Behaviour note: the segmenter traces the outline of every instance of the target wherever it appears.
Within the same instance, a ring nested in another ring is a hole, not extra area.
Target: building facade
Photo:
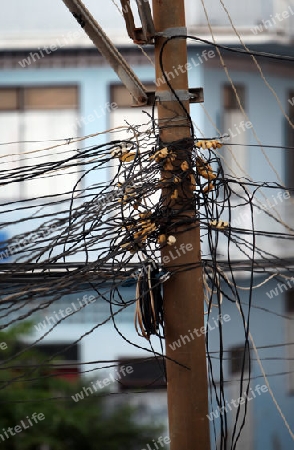
[[[22,154],[47,146],[52,141],[69,139],[68,157],[78,150],[70,138],[95,135],[87,140],[87,145],[96,145],[110,139],[110,134],[96,135],[127,122],[137,124],[145,123],[147,114],[131,106],[131,99],[108,64],[85,36],[62,3],[45,1],[42,12],[36,10],[36,0],[24,3],[14,0],[7,5],[6,14],[0,18],[0,144],[0,156],[11,154],[6,169],[23,164]],[[290,150],[283,147],[293,147],[294,133],[288,121],[294,118],[293,61],[256,58],[256,63],[250,55],[221,51],[221,58],[216,47],[199,40],[189,40],[187,68],[190,88],[203,87],[205,103],[191,105],[191,114],[198,138],[230,135],[230,144],[221,149],[219,154],[226,172],[240,179],[264,180],[293,188],[293,157]],[[137,336],[133,323],[134,306],[127,307],[117,318],[120,335],[110,320],[96,330],[94,326],[110,317],[109,306],[87,286],[81,286],[79,291],[66,296],[34,315],[35,340],[54,327],[42,341],[48,344],[72,344],[77,341],[77,355],[83,371],[89,369],[85,362],[150,357],[145,340]],[[232,1],[226,2],[228,11],[211,1],[206,2],[210,30],[201,2],[186,2],[188,34],[213,42],[211,29],[218,43],[241,50],[243,41],[253,51],[292,56],[294,5],[281,1],[250,1],[243,5]],[[294,426],[291,410],[293,403],[293,293],[290,272],[286,281],[273,279],[263,285],[264,275],[255,276],[254,285],[262,285],[252,295],[251,332],[275,397],[292,430]],[[291,448],[292,441],[284,421],[274,404],[269,391],[254,390],[256,398],[248,404],[248,420],[238,448],[260,450],[265,448],[274,450]],[[145,85],[154,90],[163,80],[155,79],[153,47],[148,45],[143,51],[127,39],[121,17],[111,1],[102,15],[98,3],[90,0],[86,4],[106,29],[126,60]],[[235,304],[227,302],[222,305],[222,314],[230,317],[222,326],[225,347],[224,371],[229,380],[225,388],[228,400],[239,399],[240,360],[238,355],[245,339],[240,316]],[[266,197],[259,196],[260,208],[254,218],[257,229],[283,232],[287,229],[283,223],[290,224],[293,213],[292,193],[284,190],[266,190]],[[58,182],[23,181],[8,188],[0,186],[0,201],[3,206],[19,200],[33,207],[35,193],[53,196],[59,192]],[[166,401],[164,387],[158,394],[134,396],[131,400],[141,405],[143,418],[145,408],[166,424]],[[19,220],[19,213],[6,206],[2,218],[2,232],[10,238],[42,223],[39,219],[26,222],[21,229],[13,224]],[[215,359],[213,364],[216,382],[220,382],[218,375],[219,330],[217,315],[211,315],[210,350]],[[251,212],[232,198],[235,208],[230,220],[237,228],[251,228]],[[272,240],[270,254],[283,258],[292,258],[293,244],[287,240]],[[252,347],[252,388],[266,385],[255,353]],[[62,189],[69,192],[81,176],[81,168],[67,172]],[[83,180],[83,189],[88,189],[98,181],[92,170]],[[244,288],[249,285],[246,270],[238,270],[237,283]],[[135,295],[134,285],[120,288],[124,298],[131,300]],[[213,402],[210,410],[215,412],[216,434],[218,440],[221,413]],[[50,206],[50,213],[58,215],[68,200]],[[15,258],[13,251],[5,254],[8,248],[3,248],[2,262],[13,262]],[[226,255],[226,238],[219,240],[218,255]],[[267,251],[268,240],[258,235],[256,245]],[[248,292],[240,289],[241,305],[248,308]],[[244,259],[244,254],[232,246],[231,259]],[[176,67],[167,75],[171,83],[181,68]],[[105,170],[99,182],[111,178],[110,168]],[[227,407],[228,415],[234,417],[235,408],[233,403]],[[154,340],[154,350],[161,353],[160,341]],[[41,160],[45,165],[49,157],[45,151]],[[187,338],[179,336],[179,345],[184,345]],[[279,223],[268,212],[282,217]],[[237,28],[239,37],[231,26],[230,18]],[[207,255],[208,250],[204,242],[202,252]],[[113,384],[112,389],[119,390],[119,384]],[[105,377],[113,370],[104,369]],[[32,154],[27,163],[34,162]],[[229,220],[225,212],[222,220]],[[238,94],[237,101],[232,82]],[[102,366],[92,363],[91,368]],[[70,307],[71,313],[64,313]]]

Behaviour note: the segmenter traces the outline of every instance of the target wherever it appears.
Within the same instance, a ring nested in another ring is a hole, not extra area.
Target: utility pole
[[[208,411],[208,387],[205,345],[204,320],[204,301],[201,264],[199,223],[185,231],[186,226],[178,227],[176,235],[177,240],[174,249],[185,248],[189,244],[193,246],[193,251],[188,251],[172,263],[178,265],[193,265],[194,269],[181,271],[172,276],[170,280],[164,283],[164,316],[166,348],[167,385],[170,444],[170,450],[210,450]],[[160,138],[163,144],[167,146],[171,143],[191,138],[189,121],[182,107],[176,99],[165,101],[171,91],[166,83],[161,83],[157,90],[156,95],[158,99],[158,119],[160,130]],[[162,79],[162,73],[159,61],[160,50],[166,38],[157,34],[161,33],[168,35],[185,34],[185,15],[184,0],[153,0],[153,17],[156,34],[155,45],[156,79]],[[184,90],[188,95],[188,75],[185,69],[187,61],[187,44],[185,39],[173,39],[166,45],[163,55],[163,66],[166,74],[171,72],[175,75],[169,77],[169,81],[184,105],[189,112],[189,100],[185,100]],[[195,210],[187,204],[187,209],[182,215],[189,219],[195,217]],[[183,189],[179,194],[178,204],[182,206],[188,195]],[[187,146],[183,142],[184,155],[188,155],[191,150],[191,143]],[[169,346],[180,339],[181,343],[180,348],[173,349]],[[163,249],[162,256],[167,256],[171,247]],[[178,157],[180,161],[185,158],[180,150]],[[170,360],[175,360],[182,365],[177,364]]]
[[[210,450],[208,411],[208,389],[205,345],[204,306],[200,246],[200,233],[199,224],[194,222],[195,210],[189,177],[185,178],[178,190],[178,197],[173,204],[176,220],[190,223],[173,228],[176,236],[176,245],[172,247],[167,246],[162,251],[163,261],[165,256],[169,257],[170,250],[177,254],[176,265],[185,267],[191,265],[188,269],[175,273],[164,285],[164,320],[166,344],[166,354],[168,406],[170,440],[170,450]],[[136,29],[128,0],[121,0],[124,7],[124,14],[129,34],[138,43],[150,43],[155,33],[155,46],[156,78],[161,80],[156,92],[160,138],[163,145],[172,147],[172,151],[176,153],[177,157],[173,164],[180,174],[181,162],[186,161],[191,164],[191,151],[193,144],[191,137],[189,120],[183,108],[176,98],[172,98],[170,89],[167,83],[162,83],[162,72],[160,66],[160,52],[166,36],[185,35],[185,17],[184,0],[153,0],[153,24],[149,6],[142,4],[142,0],[136,0],[142,22],[142,29]],[[149,99],[144,87],[87,9],[81,0],[62,0],[84,30],[111,65],[132,95],[137,105],[145,105]],[[165,73],[172,74],[169,79],[172,86],[188,113],[190,97],[188,86],[187,65],[187,45],[185,39],[174,39],[167,43],[163,56],[163,66]],[[166,169],[161,175],[169,182],[170,174]],[[173,350],[173,343],[180,340],[181,346]],[[199,89],[193,89],[193,95],[199,98]],[[164,193],[168,195],[170,189],[166,188]]]

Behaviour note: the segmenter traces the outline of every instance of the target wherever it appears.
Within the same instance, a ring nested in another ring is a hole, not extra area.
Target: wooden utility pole
[[[195,267],[175,273],[164,285],[164,318],[166,342],[167,368],[167,382],[170,443],[170,450],[209,450],[208,392],[205,345],[204,306],[200,246],[200,237],[199,224],[195,223],[195,210],[189,177],[185,177],[178,190],[178,197],[173,204],[176,220],[181,220],[187,224],[173,228],[177,241],[174,247],[165,247],[162,252],[162,256],[171,259],[170,250],[173,254],[171,265]],[[162,81],[162,72],[160,66],[160,51],[167,36],[181,35],[185,34],[185,21],[184,0],[153,0],[153,25],[149,6],[142,4],[142,0],[136,0],[142,22],[142,29],[136,29],[128,0],[123,0],[124,12],[129,34],[139,43],[150,43],[155,29],[155,43],[156,77],[160,81],[156,93],[161,142],[178,154],[173,164],[181,176],[181,162],[186,160],[191,163],[191,150],[193,146],[188,117],[180,103],[171,97],[171,92],[168,84]],[[138,105],[147,103],[148,96],[142,84],[89,12],[81,0],[63,0],[80,25],[112,66],[135,100]],[[189,100],[187,68],[187,45],[185,39],[173,39],[167,44],[163,56],[163,66],[172,86],[185,108],[189,113]],[[172,175],[167,170],[163,174],[167,182]],[[180,342],[180,346],[174,349],[174,341]],[[168,197],[169,188],[164,190]]]
[[[167,358],[167,384],[170,442],[170,450],[210,450],[208,411],[208,389],[205,344],[204,319],[204,303],[200,248],[200,237],[199,224],[195,223],[193,227],[187,226],[179,227],[176,231],[177,242],[173,248],[168,246],[163,250],[162,256],[177,255],[176,261],[171,260],[171,264],[184,265],[192,264],[195,268],[191,270],[184,270],[174,275],[164,285],[164,298],[166,350],[166,355],[190,369],[186,369]],[[156,91],[159,97],[158,106],[158,118],[160,130],[160,139],[164,145],[191,138],[189,121],[182,107],[177,100],[165,100],[170,91],[167,83],[160,83]],[[187,55],[187,44],[185,39],[173,39],[166,45],[163,55],[163,65],[165,73],[169,75],[169,80],[173,88],[179,96],[185,98],[183,91],[188,92]],[[184,0],[153,0],[153,19],[156,33],[161,33],[169,35],[184,34],[185,20]],[[156,36],[155,44],[156,79],[163,79],[159,61],[160,49],[167,38]],[[187,210],[181,215],[188,219],[195,217],[195,211],[187,202]],[[192,150],[190,141],[190,148],[183,148],[184,152],[178,152],[179,161]],[[179,194],[178,206],[183,204],[182,200],[187,201],[186,193],[182,190]],[[180,348],[172,349],[171,344],[180,340],[181,344]],[[187,111],[189,111],[189,100],[182,100]],[[192,248],[194,250],[184,252],[180,249]],[[189,231],[184,230],[189,227]]]

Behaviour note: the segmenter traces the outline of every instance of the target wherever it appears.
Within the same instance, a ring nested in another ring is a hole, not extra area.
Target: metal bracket
[[[130,4],[130,0],[121,0],[122,10],[126,25],[129,37],[132,39],[134,43],[142,45],[147,44],[153,43],[155,35],[155,29],[151,12],[151,9],[149,4],[149,0],[136,0],[138,10],[142,26],[142,28],[136,28],[135,25],[134,18]]]
[[[192,88],[187,91],[181,90],[175,90],[178,97],[181,101],[189,100],[189,103],[200,103],[204,102],[204,95],[203,88]],[[178,100],[176,97],[171,91],[165,90],[166,91],[147,92],[148,101],[147,99],[147,105],[154,105],[155,101],[165,102]]]

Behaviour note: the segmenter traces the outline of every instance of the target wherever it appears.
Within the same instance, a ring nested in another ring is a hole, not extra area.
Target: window
[[[38,344],[35,348],[40,352],[46,356],[51,357],[55,354],[58,354],[57,360],[70,361],[80,361],[80,349],[77,343],[71,343],[73,344],[65,343],[62,344],[48,343],[45,344]]]
[[[230,143],[232,146],[225,147],[223,155],[224,157],[224,167],[227,174],[234,176],[238,178],[244,177],[247,169],[247,159],[246,152],[247,134],[252,126],[250,122],[246,120],[240,108],[234,91],[231,85],[223,85],[223,134],[230,134]],[[236,84],[235,88],[240,100],[242,107],[246,110],[246,90],[244,85]]]
[[[18,102],[19,98],[18,91],[17,89],[0,89],[0,111],[11,111],[19,109],[19,105]]]
[[[11,111],[42,110],[57,110],[78,109],[78,92],[76,86],[64,87],[26,87],[4,88],[0,88],[0,109],[1,113],[4,111]]]
[[[122,390],[132,390],[140,388],[148,389],[152,390],[159,389],[165,389],[166,387],[165,373],[164,366],[165,366],[163,358],[151,358],[147,359],[139,358],[131,359],[133,358],[124,358],[120,360],[118,366],[118,372],[122,373],[123,366],[129,366],[133,369],[126,372],[125,376],[120,380],[119,387]]]
[[[71,381],[76,381],[80,376],[80,346],[75,342],[72,343],[68,342],[64,342],[62,343],[44,343],[38,344],[31,350],[32,354],[30,358],[34,358],[34,352],[37,357],[36,362],[40,367],[40,368],[43,373],[45,384],[48,375],[53,376]],[[16,354],[21,351],[24,352],[29,345],[22,342],[13,343],[8,341],[8,348],[13,349],[13,354]],[[40,361],[44,362],[45,358],[50,359],[50,363],[48,366],[45,361],[44,367]],[[0,361],[6,358],[6,357],[3,351],[0,355]]]
[[[80,376],[80,349],[77,343],[72,343],[66,342],[64,343],[54,344],[52,343],[44,344],[39,344],[35,346],[36,351],[48,358],[53,358],[51,367],[47,368],[45,365],[43,369],[45,375],[50,373],[56,377],[69,381],[77,381]],[[56,353],[57,357],[53,357]]]
[[[285,179],[286,177],[285,183],[288,188],[294,189],[294,152],[290,149],[285,149]],[[288,147],[294,147],[294,131],[287,121],[285,122],[286,134],[286,140],[285,145]],[[294,123],[294,90],[289,92],[288,99],[289,104],[288,115],[292,123]]]
[[[294,345],[291,344],[294,342],[294,290],[289,290],[285,292],[285,305],[286,315],[290,318],[286,320],[286,344],[287,354],[286,356],[288,361],[289,381],[289,391],[290,395],[294,395]]]
[[[110,85],[110,98],[111,103],[116,103],[119,108],[129,108],[133,106],[133,101],[132,96],[125,86],[120,84],[114,84]],[[148,83],[144,83],[147,92],[149,91],[154,92],[156,91],[156,87],[154,83],[146,82]],[[143,107],[144,111],[146,108],[150,110],[152,108],[149,106],[145,107]],[[134,107],[134,108],[137,112],[137,114],[140,107]]]
[[[235,91],[231,85],[225,85],[223,91],[224,101],[223,99],[224,109],[227,110],[235,110],[239,111],[240,109],[236,95]],[[245,86],[236,84],[237,85],[234,85],[242,106],[245,110]]]
[[[1,143],[7,143],[0,146],[0,157],[2,157],[2,170],[15,170],[19,168],[39,164],[45,164],[49,162],[57,162],[63,159],[64,155],[60,148],[49,149],[54,145],[54,140],[77,136],[78,91],[77,86],[23,87],[0,87],[0,119]],[[0,187],[0,199],[34,198],[37,192],[38,196],[63,193],[71,190],[78,178],[77,168],[70,167],[61,169],[57,168],[54,172],[46,173],[39,177],[14,183]],[[69,144],[66,148],[66,156],[69,157],[74,154],[74,146]]]
[[[286,296],[286,310],[288,314],[294,315],[294,292],[292,289],[291,291],[287,291]]]
[[[151,113],[153,108],[150,106],[139,107],[133,106],[133,100],[131,95],[125,86],[118,84],[114,84],[110,86],[110,99],[111,103],[115,103],[117,106],[117,108],[111,112],[110,118],[111,124],[111,128],[120,127],[118,126],[126,125],[126,121],[131,125],[139,125],[146,124],[150,122],[150,118],[141,110]],[[118,131],[112,139],[126,139],[130,138],[130,134],[124,131]],[[146,90],[155,92],[156,88],[152,83],[145,83]]]
[[[58,87],[56,88],[27,88],[23,90],[24,108],[28,109],[51,110],[77,109],[77,89],[74,87]]]
[[[241,374],[242,370],[244,354],[244,346],[237,346],[239,347],[235,347],[231,348],[230,353],[230,374],[234,376]],[[249,371],[249,355],[247,350],[246,352],[245,363],[244,367],[244,371]]]
[[[247,381],[245,381],[243,393],[240,396],[240,381],[242,372],[244,353],[244,345],[240,344],[240,345],[231,347],[229,351],[229,368],[230,378],[226,397],[227,401],[231,406],[226,408],[228,415],[228,425],[229,435],[232,435],[236,421],[236,416],[238,410],[232,400],[236,401],[241,397],[245,398],[244,393],[247,385]],[[238,441],[238,447],[241,449],[252,449],[254,445],[253,440],[254,421],[253,412],[253,402],[248,400],[246,407],[245,403],[239,405],[240,409],[240,417],[244,417],[246,413],[246,421],[241,435]],[[244,378],[248,380],[249,362],[249,351],[246,350],[244,369]],[[250,398],[250,391],[249,396]]]

